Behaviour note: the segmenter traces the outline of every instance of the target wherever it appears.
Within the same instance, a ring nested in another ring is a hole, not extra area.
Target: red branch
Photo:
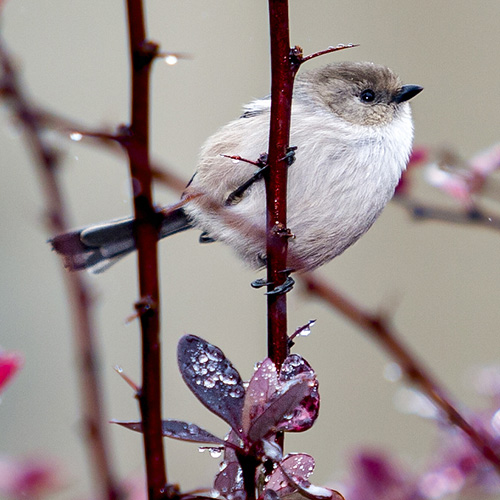
[[[70,304],[74,335],[76,358],[79,365],[78,371],[81,395],[81,406],[83,426],[85,433],[85,441],[95,483],[99,492],[98,497],[113,500],[119,498],[119,491],[112,468],[104,424],[105,414],[101,389],[102,385],[99,379],[95,328],[93,323],[91,291],[82,274],[64,272],[64,278]],[[0,86],[0,96],[9,103],[24,131],[38,169],[47,207],[47,223],[50,234],[59,234],[67,232],[70,226],[67,216],[68,212],[57,176],[58,154],[43,138],[43,126],[35,109],[26,97],[14,67],[5,48],[0,44],[0,61],[2,72]]]
[[[347,298],[325,282],[310,274],[301,276],[308,290],[311,294],[320,298],[332,306],[338,311],[369,334],[371,338],[378,342],[399,365],[406,378],[431,400],[446,416],[450,423],[458,427],[468,436],[475,447],[496,469],[500,474],[500,458],[491,447],[489,443],[494,441],[484,432],[478,431],[470,424],[465,419],[457,410],[444,390],[422,365],[422,364],[401,341],[385,319],[381,316],[369,313]]]
[[[287,177],[291,113],[294,78],[301,64],[306,61],[322,55],[356,46],[351,44],[331,47],[304,57],[300,47],[290,47],[289,34],[288,0],[269,0],[270,45],[271,59],[271,104],[268,161],[269,168],[264,175],[266,187],[266,201],[267,205],[266,232],[267,280],[268,284],[268,355],[279,369],[288,352],[286,294],[269,294],[286,281],[289,271],[287,267],[288,239],[292,234],[287,227]]]
[[[140,317],[142,336],[142,387],[137,395],[141,411],[148,490],[149,499],[158,499],[164,497],[167,480],[162,435],[161,398],[161,371],[160,314],[157,249],[158,231],[158,219],[153,205],[152,190],[152,181],[153,177],[149,161],[149,97],[150,75],[152,63],[158,52],[158,46],[146,39],[145,21],[142,0],[127,0],[127,8],[130,48],[132,89],[131,90],[131,119],[129,140],[124,143],[129,157],[130,173],[134,197],[135,231],[134,235],[138,252],[138,263],[140,299],[136,305]]]
[[[267,220],[266,224],[267,244],[267,267],[268,293],[283,284],[286,278],[288,239],[288,233],[286,224],[287,204],[287,167],[286,155],[289,142],[293,85],[294,77],[298,68],[291,54],[289,39],[288,0],[269,0],[270,41],[271,45],[271,111],[268,159],[269,169],[265,176],[267,203]],[[269,294],[268,299],[268,355],[279,369],[288,353],[287,331],[286,294]]]

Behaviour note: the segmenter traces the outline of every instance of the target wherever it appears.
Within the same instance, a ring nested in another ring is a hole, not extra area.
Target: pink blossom
[[[37,499],[41,498],[60,489],[64,486],[61,476],[60,468],[53,462],[45,458],[39,458],[15,459],[8,457],[0,457],[0,498],[16,499],[20,498]]]
[[[9,381],[22,366],[24,359],[22,355],[16,352],[0,351],[0,393],[2,391]]]

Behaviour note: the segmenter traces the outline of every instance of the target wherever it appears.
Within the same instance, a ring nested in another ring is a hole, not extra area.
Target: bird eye
[[[360,98],[362,102],[367,102],[365,103],[373,102],[375,98],[375,93],[374,91],[370,89],[366,89],[360,94]]]

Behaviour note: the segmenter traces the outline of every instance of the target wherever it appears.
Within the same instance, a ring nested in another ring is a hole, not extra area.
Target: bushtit
[[[296,147],[296,159],[288,168],[288,225],[294,237],[289,240],[290,267],[296,270],[310,270],[322,265],[341,253],[368,230],[392,196],[408,160],[412,145],[413,129],[409,100],[423,90],[419,86],[403,84],[389,68],[365,62],[340,62],[302,73],[296,80],[293,97],[290,144]],[[253,164],[228,158],[222,155],[235,155],[254,161],[267,150],[270,114],[270,97],[252,101],[245,109],[241,117],[229,123],[208,139],[201,151],[198,167],[183,196],[190,200],[181,208],[171,211],[159,212],[161,219],[160,239],[193,226],[203,231],[201,241],[221,241],[231,246],[244,261],[256,269],[265,265],[266,246],[264,233],[266,207],[264,181],[257,176],[251,181],[255,168]],[[124,219],[83,229],[53,238],[52,243],[55,250],[65,256],[65,265],[71,269],[84,269],[99,272],[134,249],[133,219]]]

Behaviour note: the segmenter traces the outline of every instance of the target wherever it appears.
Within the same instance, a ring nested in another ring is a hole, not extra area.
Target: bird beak
[[[423,87],[416,85],[403,85],[399,91],[393,98],[393,102],[398,104],[407,101],[415,96],[420,93],[423,89]]]

